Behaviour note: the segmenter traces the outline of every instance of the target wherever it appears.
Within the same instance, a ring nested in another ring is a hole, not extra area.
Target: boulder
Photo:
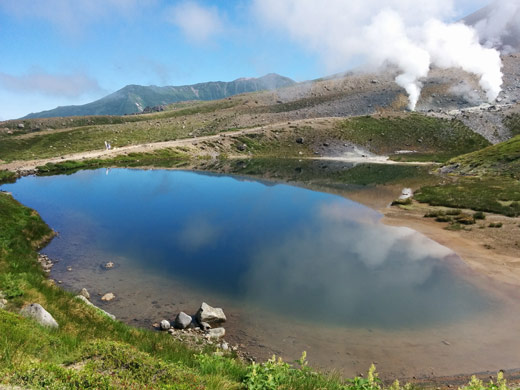
[[[219,339],[224,337],[225,335],[225,329],[222,327],[218,327],[220,328],[214,328],[209,330],[207,333],[208,338],[213,339]]]
[[[25,129],[23,128],[25,127],[23,123],[19,123],[17,126],[17,128],[21,129]]]
[[[86,299],[90,299],[90,295],[86,288],[82,288],[82,289],[79,294],[80,295],[86,298]]]
[[[211,329],[211,327],[208,323],[204,322],[201,322],[200,324],[200,328],[204,331],[209,331],[207,330]]]
[[[107,316],[113,320],[116,320],[116,317],[91,303],[85,296],[81,295],[77,295],[75,298],[80,300],[87,304],[88,305],[93,307],[98,310],[103,314]]]
[[[192,317],[183,312],[181,312],[176,316],[174,324],[175,328],[180,329],[184,329],[191,325],[192,319]]]
[[[20,314],[25,317],[34,319],[38,323],[43,326],[54,328],[58,328],[59,326],[55,319],[53,318],[51,314],[46,311],[41,305],[36,303],[31,304],[27,305],[21,309]]]
[[[212,324],[221,323],[226,321],[226,316],[221,308],[214,308],[208,305],[207,303],[203,302],[196,315],[196,317],[199,323],[206,322],[211,325]]]
[[[171,326],[170,322],[166,320],[162,320],[160,323],[160,326],[161,330],[168,330],[172,327]]]
[[[103,301],[110,301],[114,299],[115,297],[116,296],[112,293],[108,293],[104,295],[103,296],[101,299]]]

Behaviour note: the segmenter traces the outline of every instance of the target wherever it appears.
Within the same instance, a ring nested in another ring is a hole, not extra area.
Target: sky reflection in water
[[[449,250],[407,228],[388,227],[379,223],[379,214],[368,208],[340,197],[284,185],[257,182],[225,176],[176,171],[147,171],[114,169],[107,176],[105,170],[82,171],[70,176],[26,177],[3,187],[23,203],[37,210],[52,227],[60,232],[61,238],[53,241],[46,251],[69,262],[73,256],[67,244],[78,233],[84,237],[74,253],[105,252],[128,260],[123,266],[142,266],[165,277],[181,278],[196,287],[222,293],[247,305],[256,305],[303,320],[343,326],[366,326],[386,328],[416,327],[455,322],[486,309],[490,304],[484,294],[455,275],[446,258],[453,255]]]

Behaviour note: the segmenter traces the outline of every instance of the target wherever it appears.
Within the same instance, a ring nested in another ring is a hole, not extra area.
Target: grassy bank
[[[513,217],[520,216],[520,135],[510,140],[450,160],[445,170],[450,173],[450,180],[443,185],[423,187],[415,196],[418,201],[428,203],[432,205],[460,208],[469,208],[474,210],[491,212]]]
[[[491,144],[481,136],[472,131],[460,121],[435,118],[413,113],[402,117],[384,118],[365,117],[346,120],[339,125],[339,130],[342,134],[342,138],[367,148],[373,152],[379,154],[391,155],[395,161],[425,161],[444,162],[456,156],[478,150]],[[406,150],[415,151],[415,153],[405,154],[395,154],[400,150]]]

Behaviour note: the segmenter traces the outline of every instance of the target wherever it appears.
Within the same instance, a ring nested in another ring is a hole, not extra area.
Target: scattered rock
[[[105,315],[112,319],[112,320],[116,320],[116,317],[112,314],[111,314],[100,308],[91,303],[85,296],[81,295],[77,295],[75,298],[82,301],[88,305],[93,307],[101,312]]]
[[[71,272],[69,271],[72,271],[72,267],[71,266],[67,266],[66,270],[67,268],[67,271]]]
[[[218,328],[211,329],[207,332],[206,336],[211,339],[216,339],[223,338],[225,335],[225,330],[222,326]]]
[[[87,299],[90,299],[90,295],[86,288],[82,288],[82,289],[79,294]]]
[[[449,341],[444,340],[443,339],[442,343],[448,346],[452,345],[448,342]]]
[[[115,297],[116,296],[112,293],[108,293],[104,295],[103,296],[101,299],[103,301],[110,301],[114,299]]]
[[[410,198],[413,197],[413,192],[411,188],[404,188],[402,191],[401,195],[399,197],[400,200],[405,200]]]
[[[304,138],[303,137],[300,137],[296,138],[296,143],[301,144],[305,143],[304,142]]]
[[[192,317],[183,312],[181,312],[176,316],[174,324],[175,328],[182,329],[184,329],[188,327],[192,322]]]
[[[36,303],[33,303],[26,306],[21,309],[20,314],[25,317],[34,319],[38,323],[43,326],[54,328],[58,328],[59,326],[55,319],[53,318],[51,314],[46,311],[41,305]]]
[[[25,127],[23,123],[19,123],[17,126],[17,128],[21,129],[25,129],[23,128]]]
[[[112,269],[114,267],[114,263],[112,262],[107,262],[104,266],[105,269]]]
[[[174,334],[175,333],[175,329],[174,328],[170,328],[169,330],[168,328],[168,333],[170,334]]]
[[[223,351],[227,351],[229,350],[229,346],[227,342],[223,341],[221,344],[221,348]]]
[[[204,331],[209,331],[210,328],[211,330],[211,326],[206,322],[201,322],[200,324],[200,328]]]
[[[166,320],[162,320],[160,323],[160,326],[161,330],[168,330],[172,327],[171,326],[170,322]]]
[[[206,322],[209,324],[213,324],[218,323],[225,322],[227,319],[222,309],[220,308],[214,308],[208,305],[207,303],[203,302],[196,315],[196,317],[199,323]]]
[[[4,295],[2,291],[0,291],[0,309],[4,309],[7,304],[7,300],[6,300]]]
[[[241,151],[245,151],[247,149],[247,145],[245,144],[239,144],[237,147],[238,150]]]

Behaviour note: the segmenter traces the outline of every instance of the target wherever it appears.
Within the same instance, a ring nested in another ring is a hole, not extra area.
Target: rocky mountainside
[[[259,78],[242,78],[229,82],[209,82],[183,86],[167,86],[163,87],[151,86],[129,85],[107,96],[93,102],[83,105],[58,107],[52,110],[29,114],[22,119],[78,116],[99,115],[123,115],[143,112],[145,108],[185,101],[202,100],[216,100],[243,93],[275,89],[290,86],[296,83],[292,79],[275,74],[269,74]]]
[[[501,23],[501,20],[504,19],[505,15],[501,14],[502,10],[498,11],[498,2],[495,2],[483,8],[464,18],[462,21],[466,24],[477,28],[483,37],[486,44],[486,30],[490,29],[496,33],[496,27],[491,29],[489,23],[494,24]],[[511,21],[505,27],[505,33],[500,37],[500,41],[493,40],[494,45],[498,45],[507,52],[516,52],[520,51],[520,25],[517,23],[520,18],[519,11],[516,11],[516,15],[507,15]]]

